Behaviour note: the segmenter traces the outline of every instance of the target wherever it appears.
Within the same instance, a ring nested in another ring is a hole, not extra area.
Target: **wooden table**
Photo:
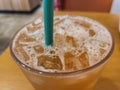
[[[103,72],[100,78],[94,88],[94,90],[120,90],[120,33],[118,31],[118,15],[113,15],[105,13],[96,13],[74,12],[56,12],[57,15],[62,14],[66,14],[77,15],[86,16],[90,18],[94,19],[100,22],[109,29],[113,36],[115,40],[115,48],[113,54],[110,59]],[[21,71],[12,59],[9,52],[9,49],[7,49],[0,57],[0,90],[34,90],[34,89],[25,77]]]

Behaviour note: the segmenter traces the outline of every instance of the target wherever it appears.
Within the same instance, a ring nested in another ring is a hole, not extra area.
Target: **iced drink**
[[[53,46],[46,47],[44,41],[44,31],[43,18],[41,17],[37,19],[31,23],[27,25],[17,32],[14,36],[10,46],[11,54],[26,76],[31,83],[32,83],[36,90],[90,90],[93,86],[100,75],[101,70],[102,70],[104,65],[107,61],[112,52],[113,48],[113,41],[111,36],[107,29],[99,23],[93,20],[86,17],[76,16],[64,15],[60,15],[62,16],[55,16],[54,19],[54,41]]]

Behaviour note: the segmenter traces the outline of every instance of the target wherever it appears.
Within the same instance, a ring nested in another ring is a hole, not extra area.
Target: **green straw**
[[[45,41],[45,45],[48,46],[52,46],[53,44],[53,10],[54,4],[54,0],[43,0],[44,12],[44,31]]]

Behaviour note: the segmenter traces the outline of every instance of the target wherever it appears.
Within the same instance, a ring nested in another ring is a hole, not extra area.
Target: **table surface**
[[[120,33],[118,31],[118,15],[106,13],[99,13],[77,12],[57,12],[54,14],[59,15],[64,14],[77,15],[86,16],[93,19],[98,21],[103,24],[103,25],[109,29],[115,40],[115,48],[113,53],[110,59],[102,73],[100,78],[96,84],[94,88],[94,90],[120,90]],[[12,59],[10,55],[9,48],[0,56],[0,90],[34,90],[34,89],[27,79],[25,77],[19,68]]]

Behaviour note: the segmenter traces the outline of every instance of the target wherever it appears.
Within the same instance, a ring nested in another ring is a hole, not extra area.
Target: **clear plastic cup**
[[[93,88],[91,87],[93,87],[100,76],[100,74],[112,53],[114,47],[114,43],[111,35],[112,42],[112,46],[107,56],[103,58],[104,59],[100,61],[96,64],[85,69],[80,70],[71,72],[61,72],[63,73],[58,72],[54,73],[46,72],[34,69],[26,65],[19,60],[15,55],[12,49],[13,41],[16,34],[20,32],[18,31],[14,36],[12,40],[11,39],[10,50],[11,54],[14,60],[18,65],[21,69],[27,78],[31,83],[36,90],[89,90]]]

